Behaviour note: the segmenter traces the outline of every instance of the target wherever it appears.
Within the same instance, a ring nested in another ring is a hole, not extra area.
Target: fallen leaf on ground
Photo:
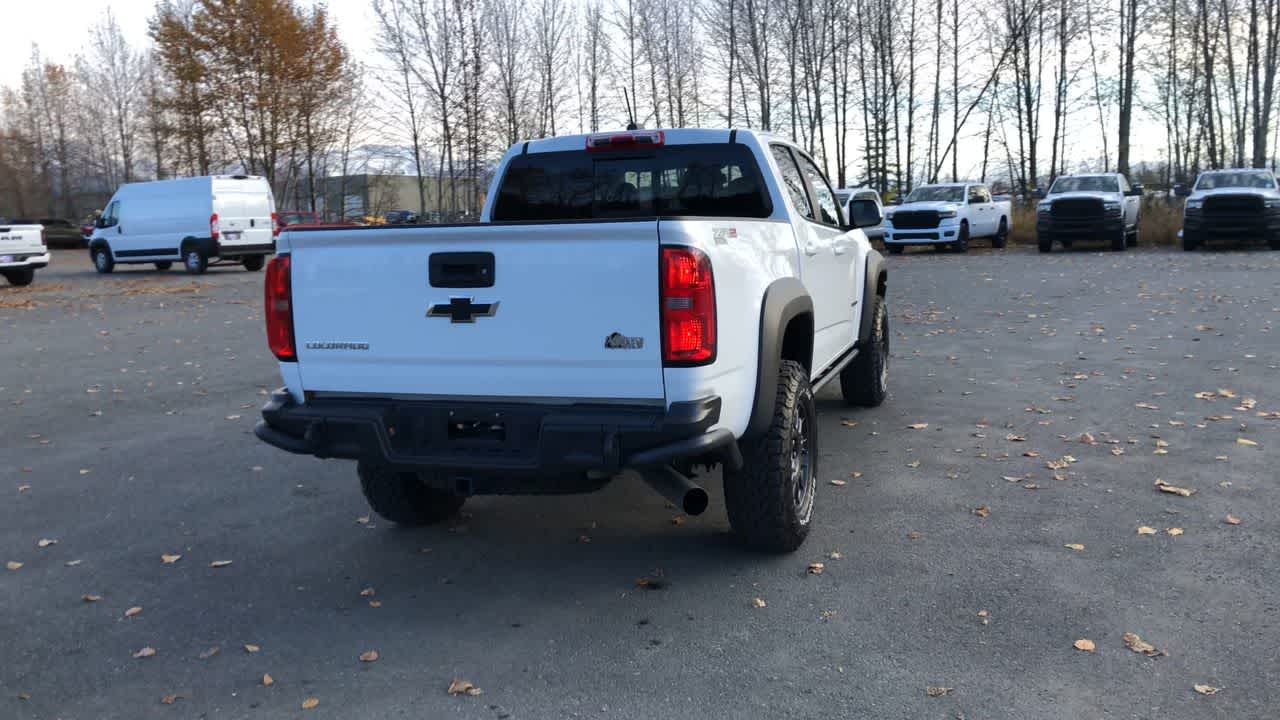
[[[1141,402],[1135,404],[1135,407],[1143,409],[1156,410],[1160,407],[1149,403]]]
[[[989,507],[985,505],[983,505],[973,509],[971,512],[978,517],[985,518],[989,516],[991,511]]]
[[[363,589],[359,593],[361,597],[372,597],[377,593],[373,587],[367,587]]]
[[[1193,687],[1197,693],[1204,695],[1213,695],[1219,692],[1219,688],[1204,684],[1195,684]]]
[[[221,568],[229,566],[234,562],[231,560],[217,560],[211,562],[210,565],[211,568]]]
[[[379,658],[379,653],[375,650],[369,650],[359,654],[359,661],[368,663],[377,661]]]
[[[70,560],[64,563],[65,566],[70,567],[74,567],[80,565],[82,562],[82,560],[76,559],[74,560]]]
[[[1013,442],[1023,442],[1026,440],[1025,436],[1017,434],[1011,433],[1006,435],[1005,440]]]
[[[913,468],[917,468],[919,467],[921,463],[919,460],[917,460],[907,463],[907,467]]]
[[[82,595],[82,600],[89,603],[96,602],[100,601],[103,597],[99,595],[90,594]]]
[[[1178,495],[1184,497],[1189,497],[1198,492],[1194,489],[1175,486],[1165,482],[1162,480],[1158,479],[1154,482],[1157,489],[1163,492]]]
[[[198,658],[202,660],[208,659],[220,653],[220,646],[213,646],[197,654]]]
[[[930,697],[939,697],[948,695],[955,689],[950,687],[928,686],[926,689],[926,694]]]
[[[1256,446],[1259,444],[1251,439],[1245,438],[1237,438],[1236,441],[1237,444],[1247,446]]]
[[[753,606],[757,608],[763,608],[767,607],[767,603],[761,598],[755,597],[752,602]]]
[[[1096,440],[1091,433],[1086,432],[1081,434],[1079,438],[1079,442],[1085,444],[1091,445],[1096,444]]]
[[[830,479],[830,484],[834,486],[843,486],[847,485],[847,481],[840,479]]]
[[[859,471],[855,471],[850,474],[852,479],[858,479],[862,477],[863,473]]]
[[[45,548],[54,545],[58,543],[58,539],[42,538],[36,543],[39,548]]]
[[[261,682],[264,687],[268,687],[274,684],[274,678],[268,673],[264,673]]]
[[[256,653],[260,651],[260,647],[255,644],[244,644],[243,646],[245,651],[249,653]]]
[[[162,704],[171,705],[175,703],[182,696],[177,694],[168,694],[161,697],[160,701]]]
[[[1086,547],[1082,544],[1076,543],[1069,543],[1064,545],[1065,548],[1070,549],[1076,551],[1081,551]]]
[[[666,581],[660,577],[654,576],[646,576],[640,578],[635,581],[635,586],[648,590],[660,590],[666,587]]]
[[[376,609],[382,607],[382,601],[374,599],[368,602],[369,607]]]
[[[808,574],[818,575],[822,574],[825,568],[824,564],[820,562],[814,562],[809,564],[807,570]]]
[[[163,564],[172,564],[176,562],[181,559],[182,555],[180,554],[162,554],[161,557]]]
[[[1153,535],[1157,532],[1154,527],[1146,526],[1141,526],[1137,528],[1137,533],[1141,535]]]
[[[301,705],[302,709],[307,710],[313,709],[319,705],[320,703],[319,699],[314,697],[309,697],[303,701]]]
[[[1239,518],[1229,514],[1224,518],[1224,523],[1231,525],[1238,525],[1242,522]]]
[[[683,515],[678,515],[671,518],[671,524],[679,526],[685,523],[687,518]]]
[[[141,606],[133,606],[125,610],[124,617],[132,617],[136,616],[144,610]]]
[[[859,425],[858,421],[845,420],[841,420],[841,425],[847,427],[855,427]]]
[[[927,423],[914,423],[907,426],[907,428],[915,430],[922,430],[928,428],[929,424]]]
[[[907,538],[910,540],[917,540],[921,538],[922,534],[918,532],[912,531],[907,534]]]
[[[23,567],[24,563],[10,560],[6,564],[6,568],[11,571],[15,571]]]
[[[1174,536],[1179,536],[1183,534],[1183,529],[1179,527],[1171,527],[1166,530],[1167,534]]]
[[[1143,654],[1149,657],[1154,657],[1165,654],[1163,651],[1159,650],[1136,634],[1131,632],[1127,632],[1122,635],[1122,640],[1125,646],[1135,653]]]
[[[1091,640],[1082,638],[1075,641],[1072,646],[1079,650],[1089,652],[1094,652],[1096,648],[1095,643]]]
[[[463,694],[473,696],[481,694],[482,690],[469,681],[464,679],[453,679],[448,688],[448,693],[452,695],[459,695]]]
[[[131,656],[136,659],[153,657],[157,652],[153,647],[145,646]]]

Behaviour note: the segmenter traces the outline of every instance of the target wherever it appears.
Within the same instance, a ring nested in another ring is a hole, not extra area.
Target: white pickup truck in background
[[[722,465],[725,501],[732,528],[747,545],[771,551],[794,551],[808,534],[820,481],[815,391],[838,378],[846,403],[877,406],[886,396],[889,339],[885,264],[861,231],[881,221],[874,202],[855,202],[847,220],[827,179],[809,156],[791,142],[747,130],[675,130],[556,137],[513,145],[498,167],[479,225],[285,229],[266,275],[266,332],[286,385],[272,396],[255,431],[260,439],[293,453],[355,459],[363,491],[375,512],[400,524],[436,523],[455,513],[469,495],[588,492],[623,474],[637,474],[688,514],[703,512],[709,495],[691,479],[698,470]]]
[[[1117,173],[1059,176],[1054,182],[1047,195],[1037,206],[1037,235],[1039,252],[1050,252],[1055,241],[1068,250],[1077,240],[1104,240],[1115,250],[1122,251],[1137,244],[1143,187],[1139,184],[1130,184],[1125,176]]]
[[[1212,241],[1264,240],[1272,250],[1280,250],[1280,187],[1273,172],[1265,169],[1226,169],[1205,171],[1200,174],[1184,206],[1183,228],[1180,233],[1183,250],[1193,251]]]
[[[49,266],[50,256],[45,242],[43,226],[36,224],[12,225],[0,217],[0,272],[11,285],[20,286],[30,285],[34,279],[35,270]]]
[[[1005,248],[1012,221],[1011,203],[1007,201],[994,201],[987,185],[978,183],[948,183],[927,185],[915,188],[900,206],[885,208],[884,243],[891,253],[900,254],[907,245],[934,245],[937,249],[949,248],[958,252],[966,252],[972,239],[989,237],[994,248]]]

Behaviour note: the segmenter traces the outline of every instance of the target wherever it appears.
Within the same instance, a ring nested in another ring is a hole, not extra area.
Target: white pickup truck
[[[11,224],[0,217],[0,272],[10,284],[17,286],[30,285],[34,279],[35,270],[47,267],[50,261],[50,256],[46,245],[43,226],[36,224]]]
[[[1200,174],[1191,193],[1185,201],[1183,229],[1180,233],[1183,250],[1192,251],[1203,246],[1210,240],[1265,240],[1272,250],[1280,250],[1280,188],[1273,173],[1265,169],[1227,169],[1206,171]]]
[[[957,252],[966,252],[971,239],[989,237],[994,248],[1005,248],[1011,225],[1011,203],[1007,201],[994,201],[987,185],[978,183],[948,183],[927,185],[915,188],[900,206],[885,208],[883,241],[891,253],[899,254],[909,245],[933,245],[938,249],[949,248]]]
[[[691,480],[696,470],[721,465],[728,519],[746,545],[770,551],[794,551],[809,532],[818,484],[819,447],[814,392],[837,377],[847,403],[874,407],[886,397],[889,342],[885,265],[859,228],[880,222],[873,203],[854,204],[854,219],[846,221],[826,178],[809,156],[789,141],[745,130],[676,129],[566,136],[516,144],[501,159],[479,225],[285,229],[266,274],[266,332],[286,386],[273,394],[255,431],[261,440],[293,453],[355,459],[363,492],[376,513],[401,524],[426,524],[448,518],[472,495],[588,492],[623,474],[638,475],[690,515],[704,511],[709,495]]]
[[[1055,240],[1065,249],[1070,249],[1075,241],[1101,239],[1108,242],[1113,250],[1122,251],[1137,244],[1143,188],[1141,184],[1131,184],[1124,175],[1116,173],[1059,176],[1051,186],[1046,198],[1039,202],[1037,208],[1037,230],[1038,250],[1043,253],[1051,252]]]

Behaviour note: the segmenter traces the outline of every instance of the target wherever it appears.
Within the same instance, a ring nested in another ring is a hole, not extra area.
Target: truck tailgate
[[[659,325],[657,221],[322,230],[286,232],[291,255],[294,323],[301,381],[307,392],[376,395],[608,401],[662,401],[664,394]]]

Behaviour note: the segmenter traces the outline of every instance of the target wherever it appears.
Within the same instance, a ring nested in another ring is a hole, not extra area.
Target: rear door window
[[[804,180],[789,148],[782,145],[774,145],[771,149],[779,169],[783,185],[790,196],[793,204],[796,209],[802,216],[811,220],[815,218]]]
[[[496,221],[538,221],[675,217],[767,217],[773,212],[755,157],[745,145],[727,144],[672,145],[637,151],[590,152],[586,150],[523,154],[512,158],[501,181],[492,219]]]

